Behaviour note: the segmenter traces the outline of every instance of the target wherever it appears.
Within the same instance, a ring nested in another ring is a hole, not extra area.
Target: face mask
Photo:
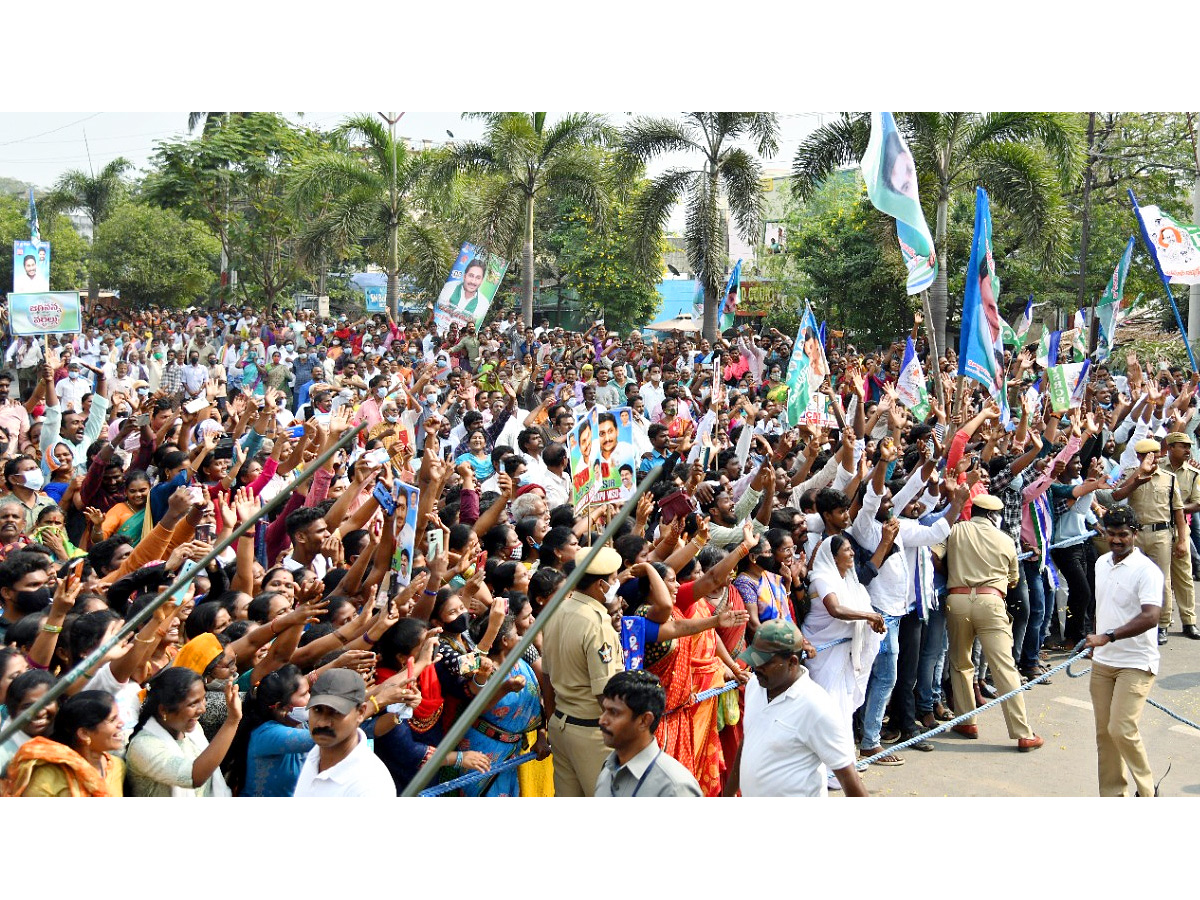
[[[30,615],[40,612],[50,605],[52,600],[52,593],[48,585],[35,590],[17,591],[14,604],[16,610],[23,615]]]
[[[30,489],[36,491],[40,490],[44,485],[44,476],[40,470],[36,469],[22,473],[22,480],[25,486]]]
[[[516,561],[520,561],[522,559],[523,551],[522,547],[519,545],[510,552],[510,560]]]
[[[305,707],[292,707],[287,714],[287,717],[298,724],[306,725],[309,720],[309,710]]]
[[[396,415],[388,415],[383,418],[389,423],[393,424],[397,423],[400,417]]]
[[[290,352],[290,351],[294,350],[294,345],[290,343],[289,343],[285,345],[285,349]]]
[[[154,359],[158,360],[162,360],[163,359],[163,355],[161,352],[157,352],[153,354]]]
[[[375,395],[381,399],[385,397],[387,392],[385,387],[379,387],[375,389]]]
[[[81,372],[73,371],[69,373],[70,380],[77,380],[81,378]]]
[[[462,634],[467,631],[469,620],[468,614],[465,612],[450,622],[443,625],[443,629],[447,632],[454,634]]]
[[[616,597],[619,586],[619,582],[611,581],[604,595],[606,605],[612,603]]]

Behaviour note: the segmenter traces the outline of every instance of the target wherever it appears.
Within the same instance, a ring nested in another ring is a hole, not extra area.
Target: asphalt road
[[[1000,706],[978,716],[979,738],[971,741],[948,731],[930,740],[937,749],[926,753],[911,747],[901,753],[905,765],[889,767],[874,765],[861,774],[870,793],[881,796],[924,796],[998,797],[1005,796],[1084,797],[1097,796],[1096,753],[1093,716],[1088,689],[1089,677],[1069,678],[1063,670],[1049,680],[1024,692],[1027,711],[1036,733],[1045,738],[1045,745],[1037,751],[1020,753],[1006,731]],[[1141,732],[1162,796],[1200,796],[1200,733],[1147,704],[1141,719]],[[1162,652],[1161,666],[1150,697],[1193,722],[1200,723],[1200,642],[1180,637],[1176,623]],[[1050,667],[1064,661],[1068,654],[1051,654]],[[1081,670],[1090,664],[1085,660],[1072,668]]]

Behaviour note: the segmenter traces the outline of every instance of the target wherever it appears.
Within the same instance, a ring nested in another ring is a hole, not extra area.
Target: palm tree
[[[930,293],[930,310],[939,352],[944,352],[948,304],[947,218],[951,196],[957,190],[983,186],[994,200],[1002,204],[1022,238],[1034,249],[1043,272],[1060,269],[1068,257],[1063,251],[1069,223],[1063,194],[1077,183],[1084,159],[1082,133],[1075,115],[1051,112],[1004,112],[1000,113],[924,112],[894,114],[897,126],[910,147],[919,174],[921,195],[927,205],[935,197],[936,208],[934,241],[939,260],[938,274]],[[844,113],[841,118],[817,130],[800,145],[793,160],[793,196],[806,200],[835,169],[861,160],[869,139],[870,115]]]
[[[764,204],[760,186],[761,164],[758,158],[734,143],[749,138],[759,156],[772,156],[778,149],[778,121],[775,114],[740,112],[689,112],[682,121],[654,118],[638,118],[623,130],[621,141],[624,152],[639,164],[665,153],[697,153],[699,168],[674,167],[652,179],[635,203],[637,246],[643,258],[656,251],[658,239],[673,209],[686,193],[684,239],[689,262],[704,288],[703,335],[711,341],[717,337],[717,302],[727,264],[727,226],[719,205],[722,192],[728,203],[729,213],[745,241],[755,246],[760,242]]]
[[[607,140],[608,130],[604,118],[591,114],[571,114],[549,125],[545,113],[500,112],[467,114],[487,123],[483,140],[460,143],[448,149],[443,161],[431,171],[433,180],[468,172],[484,175],[486,185],[481,199],[481,241],[490,247],[503,247],[511,254],[521,239],[522,319],[527,328],[533,321],[534,271],[534,211],[537,200],[549,194],[572,197],[602,223],[606,215],[608,186],[600,156],[592,151],[595,142]]]
[[[389,307],[398,315],[399,273],[409,274],[421,290],[436,295],[451,266],[451,253],[441,228],[421,212],[413,201],[425,167],[420,154],[411,153],[403,142],[371,115],[358,115],[348,120],[334,135],[344,145],[316,153],[297,167],[289,196],[300,209],[324,208],[301,235],[301,251],[311,258],[319,258],[332,249],[360,242],[385,260]]]
[[[113,212],[124,193],[125,185],[122,176],[134,165],[125,157],[118,157],[110,162],[97,174],[76,170],[65,172],[59,179],[44,202],[44,207],[53,212],[85,211],[90,218],[94,242],[97,227]],[[98,295],[98,287],[89,267],[88,290],[89,301],[95,301]]]

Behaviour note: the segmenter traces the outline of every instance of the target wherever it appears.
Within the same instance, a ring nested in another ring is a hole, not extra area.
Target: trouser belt
[[[1156,532],[1166,530],[1172,527],[1172,523],[1168,522],[1148,524],[1143,526],[1147,531]]]
[[[967,587],[955,587],[948,590],[948,594],[968,595],[973,593],[980,594],[993,595],[1003,599],[1005,597],[1005,593],[993,587],[980,586],[982,587]]]
[[[556,709],[553,716],[565,720],[566,724],[587,727],[599,727],[599,719],[582,719],[567,715]]]

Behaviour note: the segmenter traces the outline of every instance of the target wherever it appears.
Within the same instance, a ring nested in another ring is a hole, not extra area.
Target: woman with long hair
[[[115,699],[106,691],[86,690],[64,700],[55,718],[49,737],[37,737],[24,744],[11,761],[0,791],[5,796],[40,797],[121,797],[125,771],[124,762],[113,754],[123,749],[123,724]]]

